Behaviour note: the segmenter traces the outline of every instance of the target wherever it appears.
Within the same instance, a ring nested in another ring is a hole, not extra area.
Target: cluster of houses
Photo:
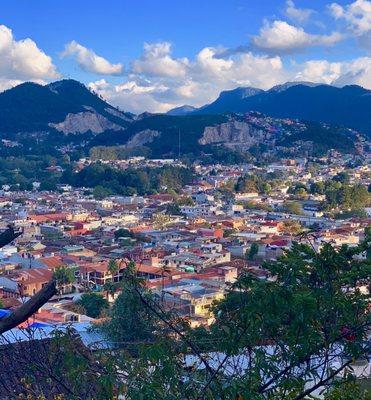
[[[34,315],[32,323],[48,324],[88,322],[92,319],[73,310],[70,306],[87,290],[104,294],[111,303],[121,290],[118,284],[116,293],[106,293],[106,282],[119,282],[124,278],[126,269],[131,261],[135,261],[137,273],[151,290],[159,295],[165,306],[176,310],[190,321],[193,326],[208,325],[213,321],[212,306],[215,301],[222,299],[229,287],[242,272],[247,272],[260,279],[274,279],[263,267],[263,262],[276,259],[292,246],[293,241],[308,241],[318,250],[326,241],[338,246],[344,244],[355,246],[364,238],[366,227],[370,225],[370,218],[332,219],[325,217],[318,206],[322,199],[314,196],[302,202],[303,212],[298,215],[282,212],[280,205],[291,197],[287,192],[289,181],[311,182],[328,179],[345,169],[340,163],[333,162],[315,174],[306,170],[304,160],[297,159],[269,165],[271,171],[282,170],[286,175],[286,183],[275,189],[268,196],[255,193],[241,193],[227,199],[220,195],[219,189],[231,181],[235,181],[251,169],[260,170],[251,166],[197,166],[198,180],[184,188],[179,198],[189,199],[176,215],[167,212],[175,200],[171,194],[163,193],[145,196],[111,196],[103,200],[96,200],[84,190],[62,187],[57,192],[12,192],[3,188],[0,195],[0,228],[5,229],[10,223],[23,231],[16,241],[0,249],[0,300],[4,310],[12,310],[47,284],[56,270],[61,267],[72,269],[75,281],[65,285],[58,296],[45,305]],[[370,171],[365,167],[355,167],[349,177],[366,185],[370,184]],[[315,226],[315,232],[310,235],[300,235],[289,227],[294,223],[302,230]],[[242,205],[245,200],[270,207],[247,208]],[[113,272],[110,266],[111,259],[116,261],[117,269]]]

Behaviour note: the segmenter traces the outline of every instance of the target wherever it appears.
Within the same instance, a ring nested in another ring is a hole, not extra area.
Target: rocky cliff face
[[[265,140],[270,138],[270,133],[264,130],[255,127],[248,123],[234,120],[211,127],[206,127],[201,138],[199,140],[199,144],[203,145],[212,144],[222,144],[227,147],[235,147],[241,149],[247,149],[254,145],[262,142]]]
[[[90,130],[94,133],[97,134],[101,133],[107,130],[114,130],[116,131],[124,129],[122,127],[108,120],[108,119],[101,115],[92,111],[87,111],[74,114],[70,113],[66,116],[65,120],[59,123],[50,123],[49,126],[54,128],[59,131],[65,134],[77,134],[86,132]]]
[[[129,148],[139,147],[145,145],[145,144],[153,142],[154,138],[161,136],[161,132],[154,130],[147,129],[137,133],[133,136],[131,138],[127,143],[126,146]]]

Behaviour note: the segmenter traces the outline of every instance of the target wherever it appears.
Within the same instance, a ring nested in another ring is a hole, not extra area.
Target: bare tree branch
[[[22,230],[15,230],[13,226],[11,225],[9,225],[7,229],[1,233],[0,234],[0,248],[1,248],[12,242],[15,239],[20,236],[23,232]]]
[[[201,353],[193,342],[186,337],[181,331],[168,320],[159,312],[157,311],[155,307],[148,302],[144,297],[140,290],[136,287],[134,287],[135,292],[138,294],[139,298],[144,305],[148,308],[163,322],[173,331],[186,343],[189,345],[189,346],[200,359],[203,363],[210,374],[214,374],[214,371],[209,364],[205,357]]]
[[[278,381],[281,377],[285,375],[294,368],[298,366],[310,357],[317,353],[313,350],[313,351],[304,355],[300,357],[292,363],[287,366],[272,377],[268,381],[262,385],[258,388],[259,393],[265,393],[269,388],[273,384]],[[331,341],[328,345],[333,344],[343,339],[348,335],[352,333],[356,333],[360,329],[369,327],[370,323],[366,322],[340,335],[336,338]],[[317,351],[321,350],[320,346]]]
[[[312,393],[317,389],[322,386],[323,386],[337,375],[349,365],[351,364],[353,360],[351,359],[337,369],[332,372],[329,376],[324,379],[322,379],[316,384],[310,388],[306,390],[294,398],[293,400],[300,400],[305,398]]]

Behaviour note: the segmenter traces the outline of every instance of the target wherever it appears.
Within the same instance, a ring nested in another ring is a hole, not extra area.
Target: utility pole
[[[178,160],[180,160],[181,148],[181,136],[180,129],[178,129]]]

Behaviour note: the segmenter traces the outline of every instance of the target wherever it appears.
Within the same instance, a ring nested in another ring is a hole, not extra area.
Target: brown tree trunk
[[[35,313],[36,313],[38,309],[48,302],[57,292],[56,283],[54,279],[47,284],[37,293],[29,299],[26,303],[19,307],[8,316],[0,320],[0,334],[1,334],[16,327],[20,324],[25,321]]]

